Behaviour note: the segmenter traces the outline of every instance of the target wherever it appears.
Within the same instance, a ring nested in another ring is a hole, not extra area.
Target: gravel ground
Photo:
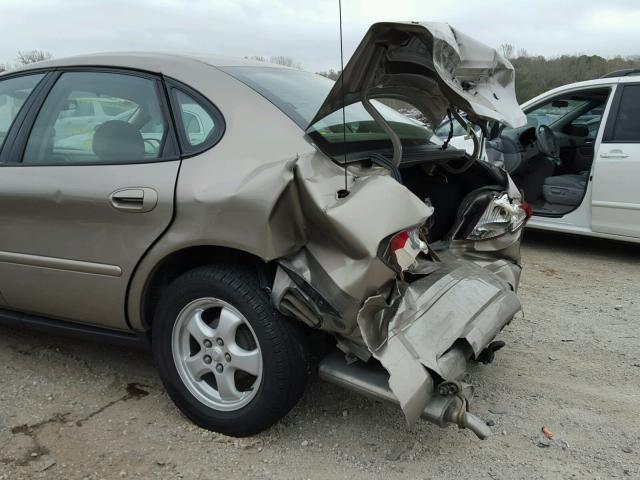
[[[530,232],[523,249],[525,268],[521,290],[525,313],[501,334],[508,346],[498,353],[494,365],[472,367],[472,379],[478,388],[471,410],[493,425],[494,437],[480,442],[470,433],[453,427],[441,429],[423,422],[408,430],[397,407],[369,400],[314,379],[300,404],[281,423],[257,437],[239,440],[197,429],[179,414],[163,391],[149,354],[0,327],[0,479],[215,478],[225,474],[250,479],[478,478],[506,479],[525,478],[640,478],[640,360],[638,319],[640,315],[640,246]],[[540,429],[545,425],[556,435],[548,442]]]

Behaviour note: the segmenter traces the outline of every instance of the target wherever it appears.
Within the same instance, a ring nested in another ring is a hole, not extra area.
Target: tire
[[[152,350],[161,379],[169,395],[184,415],[201,427],[228,435],[240,437],[256,434],[268,428],[289,412],[303,395],[310,369],[308,351],[301,328],[275,310],[266,291],[260,287],[256,269],[242,265],[217,265],[197,268],[187,272],[173,281],[163,293],[155,312],[152,328]],[[239,317],[242,323],[237,325]]]

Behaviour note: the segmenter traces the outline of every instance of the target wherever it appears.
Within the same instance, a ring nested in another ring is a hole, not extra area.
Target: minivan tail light
[[[469,240],[485,240],[495,238],[505,234],[515,232],[522,228],[530,218],[532,214],[532,209],[526,202],[515,199],[511,200],[507,194],[503,193],[490,200],[485,210],[472,231],[467,238]]]

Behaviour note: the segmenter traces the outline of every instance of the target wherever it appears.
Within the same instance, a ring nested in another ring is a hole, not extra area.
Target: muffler
[[[399,403],[388,385],[389,376],[382,366],[373,363],[369,364],[357,361],[350,364],[345,361],[344,354],[338,352],[334,352],[321,359],[319,366],[319,375],[321,379],[369,397],[374,399],[383,400],[397,404]],[[484,439],[491,435],[491,429],[479,418],[467,411],[468,400],[473,394],[472,386],[456,382],[443,382],[432,395],[421,415],[424,419],[441,427],[451,424],[455,424],[462,428],[467,428],[476,434],[478,438]]]

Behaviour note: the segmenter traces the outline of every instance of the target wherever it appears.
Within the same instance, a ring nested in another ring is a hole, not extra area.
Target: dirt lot
[[[529,232],[524,249],[525,272],[521,291],[525,314],[512,323],[501,337],[508,343],[491,366],[474,365],[471,378],[478,388],[472,410],[493,425],[494,437],[479,442],[471,433],[452,428],[440,429],[423,422],[408,431],[398,407],[373,402],[314,379],[300,405],[274,428],[255,438],[237,440],[198,429],[182,417],[164,394],[149,354],[0,327],[0,479],[218,478],[226,474],[248,479],[405,478],[527,478],[640,478],[640,294],[640,246]],[[547,426],[556,436],[547,443],[540,427]]]

